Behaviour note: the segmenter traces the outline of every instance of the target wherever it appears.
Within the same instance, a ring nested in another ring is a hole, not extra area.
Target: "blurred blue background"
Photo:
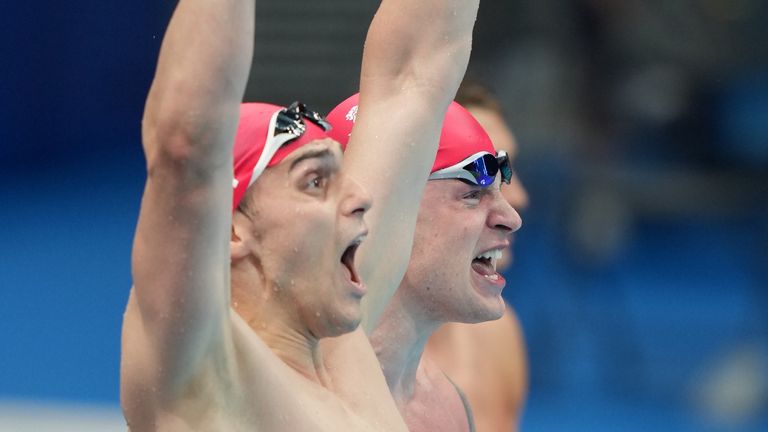
[[[531,390],[522,430],[768,431],[768,29],[768,3],[757,0],[626,0],[482,0],[469,75],[496,91],[521,146],[517,169],[531,196],[505,294],[520,316],[527,340],[531,367]],[[141,113],[164,30],[175,1],[108,3],[84,0],[78,2],[10,3],[2,6],[0,55],[0,259],[0,430],[25,431],[23,418],[53,417],[57,422],[34,430],[122,430],[118,404],[120,324],[130,282],[130,248],[145,174],[139,136]],[[364,33],[377,3],[370,1],[332,0],[258,1],[257,49],[246,99],[286,103],[299,98],[324,111],[356,89]],[[74,410],[91,415],[89,425],[69,426],[63,419]]]

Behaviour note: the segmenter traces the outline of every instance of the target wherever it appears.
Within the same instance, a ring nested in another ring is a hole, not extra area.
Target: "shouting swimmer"
[[[521,226],[520,217],[501,195],[500,184],[512,182],[512,173],[507,153],[497,153],[488,135],[470,113],[456,103],[451,103],[444,120],[437,156],[431,160],[431,173],[420,204],[412,250],[400,251],[404,255],[411,253],[405,276],[370,337],[398,407],[411,431],[474,431],[474,425],[470,408],[464,395],[435,364],[422,357],[428,337],[443,323],[455,321],[464,322],[478,322],[497,319],[504,313],[504,303],[501,297],[505,279],[495,270],[497,262],[509,244],[509,236]],[[364,106],[358,107],[357,97],[353,96],[340,104],[327,117],[334,127],[331,135],[343,143],[356,119],[353,114],[366,115]],[[350,137],[356,137],[354,128]]]
[[[424,356],[435,362],[466,394],[471,407],[478,432],[518,431],[528,388],[528,369],[524,337],[518,318],[513,309],[508,306],[503,317],[497,320],[474,324],[468,324],[452,322],[443,324],[429,339]],[[476,83],[464,81],[455,99],[472,114],[488,133],[497,149],[506,151],[512,163],[516,159],[518,147],[515,138],[504,120],[500,104],[486,88]],[[529,199],[525,188],[516,174],[507,185],[503,185],[501,191],[508,203],[517,210],[526,209]],[[498,272],[502,272],[511,264],[511,247],[497,263]]]

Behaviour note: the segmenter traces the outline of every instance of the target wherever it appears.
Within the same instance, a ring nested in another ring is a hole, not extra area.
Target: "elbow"
[[[170,168],[176,171],[198,174],[202,172],[209,172],[214,168],[224,165],[229,159],[231,151],[231,146],[224,145],[218,135],[222,125],[217,125],[214,120],[198,118],[194,113],[172,112],[161,115],[145,115],[142,124],[142,135],[148,171],[150,175],[159,169]]]

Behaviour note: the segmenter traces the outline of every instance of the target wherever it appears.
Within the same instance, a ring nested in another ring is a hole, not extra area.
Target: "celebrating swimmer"
[[[497,264],[509,244],[509,236],[521,226],[521,219],[501,193],[502,184],[510,185],[513,175],[508,154],[504,151],[497,152],[487,133],[468,111],[455,102],[450,105],[444,118],[437,155],[431,159],[431,166],[423,169],[430,174],[420,205],[412,248],[400,254],[411,257],[405,275],[396,292],[371,334],[371,340],[392,393],[410,431],[475,431],[471,408],[462,391],[432,362],[422,357],[429,337],[442,323],[449,322],[476,323],[500,318],[506,309],[501,294],[506,282],[497,270]],[[331,133],[341,143],[356,120],[350,113],[367,114],[354,96],[339,104],[327,117],[335,128]],[[371,224],[371,233],[375,232],[378,226]]]
[[[384,0],[370,26],[361,74],[361,116],[343,163],[340,144],[327,136],[329,124],[303,104],[282,107],[266,104],[241,104],[252,58],[255,0],[180,0],[166,33],[144,113],[142,136],[148,172],[132,254],[133,285],[124,317],[121,368],[121,401],[130,431],[406,431],[406,427],[391,396],[373,350],[358,325],[363,317],[374,322],[400,280],[397,271],[409,258],[385,262],[359,261],[361,252],[410,246],[412,230],[397,231],[404,223],[413,225],[431,161],[436,150],[442,119],[466,68],[477,1],[447,0]],[[376,198],[390,193],[399,204],[396,210],[391,199],[370,213],[371,194]],[[364,216],[378,227],[378,234],[368,234]],[[369,291],[370,297],[361,312],[360,300]]]

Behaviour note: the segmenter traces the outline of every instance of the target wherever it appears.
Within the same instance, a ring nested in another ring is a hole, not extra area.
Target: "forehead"
[[[306,144],[297,149],[287,156],[276,166],[288,171],[298,162],[305,160],[318,158],[326,160],[329,159],[341,164],[342,156],[342,152],[341,145],[333,139],[325,138],[324,139],[316,140]]]
[[[325,138],[320,140],[316,140],[299,147],[288,155],[276,165],[266,168],[260,176],[249,189],[256,187],[262,190],[261,194],[264,194],[263,190],[273,190],[279,186],[287,186],[290,181],[290,174],[305,161],[312,160],[318,160],[331,165],[334,169],[342,164],[342,158],[341,147],[339,143],[329,138]]]

